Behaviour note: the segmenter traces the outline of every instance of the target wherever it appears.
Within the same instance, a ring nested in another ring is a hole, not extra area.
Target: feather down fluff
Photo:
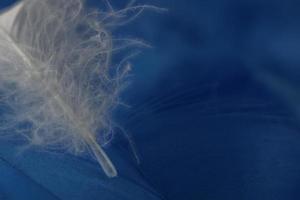
[[[121,20],[127,11],[94,12],[86,13],[81,0],[24,0],[8,13],[4,13],[0,18],[0,102],[7,107],[6,117],[2,119],[1,127],[11,131],[25,138],[32,145],[42,146],[48,148],[59,148],[66,149],[75,154],[91,151],[108,176],[113,177],[117,175],[117,171],[111,161],[102,148],[100,144],[105,143],[111,138],[112,128],[110,117],[111,110],[117,105],[118,101],[117,97],[120,90],[122,77],[126,75],[128,68],[124,67],[113,67],[110,62],[112,52],[114,48],[111,35],[104,27],[108,26],[117,21],[122,24],[128,21]],[[145,7],[134,7],[136,15],[129,17],[134,18]],[[125,45],[130,45],[128,41]],[[14,15],[16,16],[12,23]]]

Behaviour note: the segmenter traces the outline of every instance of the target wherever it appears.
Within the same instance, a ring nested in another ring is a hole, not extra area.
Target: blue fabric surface
[[[129,91],[125,95],[133,108],[124,111],[120,121],[134,135],[142,160],[142,170],[157,189],[169,199],[182,199],[197,200],[201,199],[218,200],[246,199],[253,200],[295,200],[300,198],[299,120],[300,85],[299,34],[300,27],[299,2],[291,0],[283,1],[267,1],[212,0],[166,1],[150,1],[170,9],[163,16],[152,14],[146,15],[146,19],[140,19],[140,25],[134,30],[155,47],[147,51],[137,58],[134,80]]]
[[[13,199],[11,200],[24,199],[28,200],[35,199],[79,199],[85,199],[89,200],[98,199],[106,199],[110,200],[119,199],[148,199],[150,200],[161,199],[159,195],[144,181],[138,170],[134,169],[132,163],[129,163],[122,158],[118,157],[114,151],[110,153],[118,167],[120,177],[111,179],[106,176],[98,165],[98,164],[88,159],[75,157],[67,154],[50,152],[44,152],[36,150],[31,150],[20,152],[16,145],[6,141],[1,143],[0,148],[0,166],[1,171],[0,176],[1,199]]]

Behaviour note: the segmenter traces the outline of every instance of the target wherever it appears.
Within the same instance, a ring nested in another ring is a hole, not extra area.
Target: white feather
[[[126,72],[112,67],[110,60],[113,49],[111,36],[101,22],[104,17],[95,12],[85,13],[82,0],[24,0],[9,11],[2,14],[0,20],[0,101],[11,110],[6,113],[5,122],[1,124],[7,128],[13,127],[13,132],[27,139],[31,145],[37,145],[49,148],[61,148],[66,149],[75,154],[79,154],[88,150],[92,152],[104,171],[110,178],[118,175],[115,167],[99,143],[106,143],[111,133],[110,113],[117,103],[118,92],[121,86],[120,81]]]

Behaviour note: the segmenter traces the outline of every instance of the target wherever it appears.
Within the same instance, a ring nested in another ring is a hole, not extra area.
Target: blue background
[[[166,199],[179,200],[197,200],[201,199],[214,200],[254,200],[296,200],[300,198],[300,136],[299,132],[300,72],[300,26],[299,1],[289,0],[191,0],[187,1],[173,0],[151,0],[138,2],[152,4],[167,8],[169,12],[157,13],[152,11],[146,12],[134,22],[122,27],[116,32],[117,36],[133,36],[144,40],[151,44],[154,48],[143,50],[141,54],[132,60],[134,66],[129,86],[123,93],[123,100],[132,107],[119,109],[115,117],[125,130],[132,135],[137,147],[141,163],[136,169],[151,186]],[[111,0],[112,4],[118,7],[125,5],[123,1]],[[119,139],[115,144],[126,146],[126,140]],[[88,1],[92,6],[97,6],[99,1]],[[1,1],[1,6],[7,5],[10,1]]]

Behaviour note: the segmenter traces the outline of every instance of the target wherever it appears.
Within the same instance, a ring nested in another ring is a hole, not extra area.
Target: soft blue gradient
[[[201,199],[214,200],[300,200],[300,134],[299,130],[300,78],[300,25],[299,2],[290,0],[283,1],[259,0],[244,1],[236,0],[197,0],[183,1],[165,0],[150,2],[170,9],[167,13],[160,15],[150,13],[139,19],[139,26],[132,25],[133,32],[151,43],[155,48],[143,52],[135,61],[134,80],[128,92],[124,94],[132,107],[124,112],[120,120],[133,135],[137,144],[142,162],[141,169],[155,187],[170,200],[197,200]]]

